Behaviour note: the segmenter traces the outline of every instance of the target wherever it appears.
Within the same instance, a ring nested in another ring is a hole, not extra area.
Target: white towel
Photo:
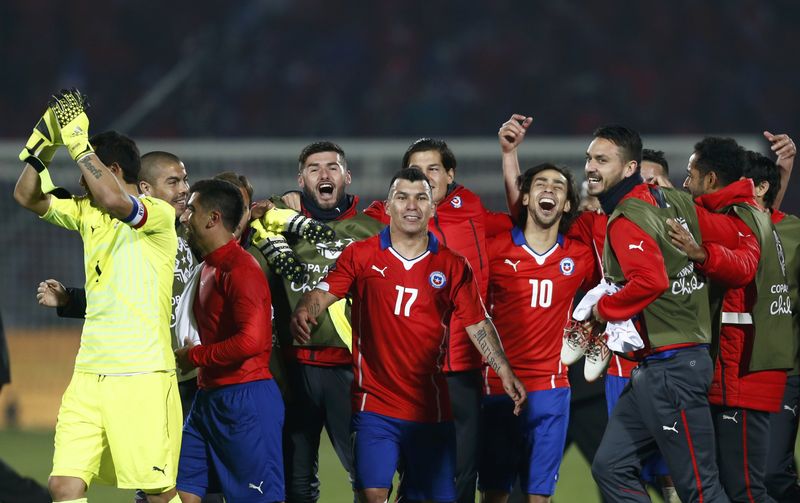
[[[199,263],[190,272],[184,291],[175,309],[176,324],[175,331],[178,348],[184,347],[184,341],[187,337],[194,345],[201,345],[196,321],[194,317],[192,308],[196,294],[201,270],[204,263]]]
[[[631,352],[644,348],[644,343],[631,320],[627,320],[620,322],[608,322],[606,328],[606,333],[608,337],[606,344],[611,351],[620,352]]]
[[[587,292],[575,309],[574,309],[572,317],[576,320],[581,321],[586,321],[591,317],[592,309],[599,301],[602,296],[612,294],[619,290],[619,287],[609,282],[604,277],[599,284]]]
[[[606,344],[611,351],[620,352],[629,352],[644,348],[644,343],[631,320],[617,322],[608,322],[606,326],[606,334],[608,337]],[[583,298],[573,312],[573,318],[579,321],[586,321],[591,317],[592,309],[604,295],[611,295],[620,290],[620,287],[603,279],[598,285],[590,290]]]

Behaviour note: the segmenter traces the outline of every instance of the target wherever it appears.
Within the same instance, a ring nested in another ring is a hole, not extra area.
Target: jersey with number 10
[[[414,259],[405,259],[392,248],[388,226],[379,235],[351,244],[342,252],[334,267],[317,287],[340,298],[350,293],[352,297],[353,358],[354,376],[352,400],[354,411],[368,411],[403,420],[423,422],[440,422],[451,418],[448,391],[441,368],[451,316],[457,316],[466,327],[480,322],[487,317],[473,273],[465,258],[440,245],[437,239],[429,232],[427,251]]]
[[[487,303],[507,356],[516,374],[529,392],[569,386],[566,367],[560,361],[563,331],[571,315],[573,300],[579,288],[587,290],[595,285],[599,279],[592,250],[581,243],[559,236],[552,248],[543,254],[538,254],[527,245],[523,231],[517,226],[510,231],[503,232],[491,238],[488,243],[490,279]],[[500,379],[492,369],[484,367],[484,394],[504,394]]]

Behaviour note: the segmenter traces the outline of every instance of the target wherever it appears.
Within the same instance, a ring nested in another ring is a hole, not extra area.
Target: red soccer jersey
[[[593,251],[582,243],[559,236],[556,244],[544,254],[538,254],[527,245],[522,229],[515,227],[510,231],[504,232],[490,239],[488,245],[490,275],[488,304],[507,356],[516,374],[528,392],[569,386],[567,368],[561,363],[560,354],[564,328],[571,315],[573,299],[579,288],[587,289],[593,287],[599,280]],[[495,371],[487,366],[484,370],[484,393],[489,394],[504,394],[502,384]]]
[[[479,287],[465,258],[441,246],[433,234],[428,233],[428,249],[419,257],[407,259],[399,255],[391,246],[390,230],[386,227],[379,235],[351,244],[340,255],[335,266],[317,287],[340,298],[350,293],[352,297],[353,357],[354,374],[352,403],[354,411],[368,411],[399,419],[422,422],[437,422],[451,419],[449,395],[441,367],[448,327],[452,316],[456,316],[467,326],[480,322],[487,317],[479,292]]]
[[[597,265],[602,273],[602,260],[601,258],[604,246],[606,229],[608,222],[608,215],[587,211],[580,215],[572,225],[567,233],[567,238],[575,239],[592,248],[595,256]],[[613,354],[607,370],[607,374],[621,377],[630,378],[632,369],[636,367],[637,362],[623,358],[616,354]]]

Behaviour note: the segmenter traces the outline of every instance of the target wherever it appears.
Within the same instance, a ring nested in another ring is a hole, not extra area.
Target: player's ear
[[[522,193],[522,206],[526,207],[529,203],[529,195],[528,193],[524,193],[523,195]]]
[[[345,168],[344,172],[345,172],[344,180],[345,184],[346,185],[350,185],[352,181],[350,169]]]
[[[759,197],[763,198],[764,196],[768,191],[770,187],[770,185],[768,181],[765,180],[755,185],[755,193],[757,197]],[[744,180],[744,177],[740,178]]]
[[[384,210],[385,214],[389,215],[389,199],[387,198],[384,202]]]
[[[150,196],[152,195],[151,191],[151,187],[149,183],[145,181],[140,181],[138,185],[139,185],[139,189],[141,193],[145,195]]]
[[[638,164],[635,160],[631,160],[626,164],[624,172],[624,177],[628,178],[626,177],[632,176],[637,172],[638,168]]]
[[[565,202],[565,204],[563,212],[566,213],[570,212],[571,208],[571,203],[569,199]]]
[[[221,214],[220,212],[216,210],[212,210],[209,214],[209,219],[207,225],[206,223],[206,228],[210,228],[220,223],[221,221]]]

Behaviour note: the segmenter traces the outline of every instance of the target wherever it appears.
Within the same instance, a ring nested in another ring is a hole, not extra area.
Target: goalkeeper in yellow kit
[[[170,338],[170,300],[177,243],[174,208],[162,200],[139,195],[136,184],[139,167],[139,152],[133,141],[113,131],[89,138],[85,97],[74,90],[61,92],[50,103],[19,158],[27,163],[14,190],[15,201],[50,223],[79,232],[84,244],[87,308],[74,374],[61,402],[56,430],[53,469],[48,486],[55,502],[85,503],[87,486],[95,479],[122,488],[143,489],[151,503],[179,503],[175,483],[181,431],[181,412]],[[81,182],[89,192],[86,196],[65,198],[52,183],[47,168],[54,151],[64,144],[82,172]]]

